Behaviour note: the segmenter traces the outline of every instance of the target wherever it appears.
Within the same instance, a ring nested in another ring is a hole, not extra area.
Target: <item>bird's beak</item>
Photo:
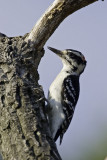
[[[48,49],[55,53],[61,57],[62,57],[63,52],[54,48],[50,47],[48,47]]]

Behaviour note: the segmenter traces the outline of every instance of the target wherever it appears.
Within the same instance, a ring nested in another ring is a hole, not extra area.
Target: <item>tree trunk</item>
[[[44,50],[38,51],[33,47],[31,43],[26,43],[24,40],[26,36],[22,37],[8,38],[9,37],[0,38],[0,146],[2,154],[4,160],[34,160],[38,159],[42,160],[54,159],[59,160],[61,159],[57,151],[55,144],[52,139],[49,131],[48,124],[46,117],[44,113],[45,107],[45,101],[44,94],[42,88],[38,83],[39,76],[37,70],[38,65],[40,60],[44,53]]]
[[[0,34],[0,149],[4,160],[62,160],[58,152],[55,144],[51,136],[45,111],[45,100],[44,93],[42,87],[38,84],[39,76],[37,69],[40,61],[44,53],[43,47],[46,42],[58,26],[68,15],[81,8],[98,0],[55,0],[53,4],[40,19],[34,27],[32,31],[28,34],[22,37],[8,37],[4,35]]]

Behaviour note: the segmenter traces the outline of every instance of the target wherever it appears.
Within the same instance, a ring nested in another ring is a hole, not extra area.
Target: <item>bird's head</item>
[[[63,51],[55,49],[55,48],[48,47],[48,49],[55,53],[61,58],[63,65],[63,67],[66,71],[71,72],[77,73],[79,75],[83,72],[86,66],[87,61],[85,59],[84,55],[80,52],[75,50],[69,49],[63,50]]]

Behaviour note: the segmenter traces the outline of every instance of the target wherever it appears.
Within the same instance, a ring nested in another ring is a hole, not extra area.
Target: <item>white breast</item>
[[[61,103],[62,99],[61,100],[62,85],[65,78],[66,77],[69,75],[68,73],[62,70],[56,78],[51,85],[49,89],[49,93],[48,97],[49,105],[51,109],[49,112],[49,116],[48,114],[49,119],[50,127],[53,138],[54,138],[55,135],[58,129],[64,120],[65,118],[62,107]]]

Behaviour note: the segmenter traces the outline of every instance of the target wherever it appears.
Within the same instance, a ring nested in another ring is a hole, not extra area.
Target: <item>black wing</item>
[[[56,141],[60,135],[60,143],[61,145],[62,139],[64,134],[68,128],[73,116],[76,104],[78,100],[79,94],[79,76],[73,75],[71,75],[66,78],[65,79],[63,83],[62,98],[63,110],[65,114],[65,119],[63,123],[60,127],[55,136],[54,140]]]

